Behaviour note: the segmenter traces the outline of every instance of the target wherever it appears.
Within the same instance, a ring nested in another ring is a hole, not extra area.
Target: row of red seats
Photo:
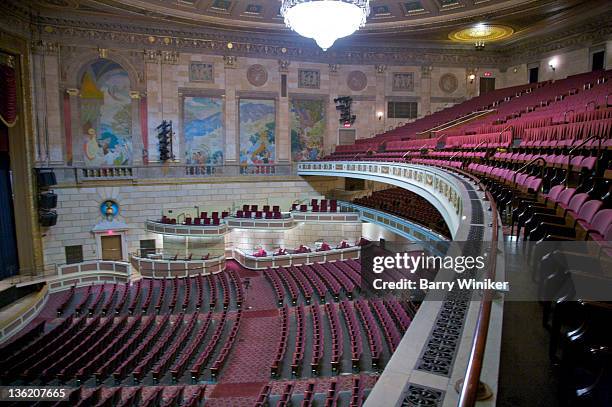
[[[146,376],[153,366],[155,362],[163,356],[167,349],[172,347],[174,345],[174,341],[178,336],[183,324],[184,314],[180,313],[173,325],[172,323],[169,328],[169,329],[164,332],[163,336],[155,342],[154,346],[148,351],[144,357],[138,364],[131,373],[134,383],[140,383],[145,376]]]
[[[200,405],[205,398],[206,385],[198,385],[194,386],[177,386],[173,387],[151,386],[139,386],[129,387],[123,386],[113,387],[99,386],[90,391],[84,386],[67,390],[67,398],[61,402],[67,405],[83,407],[88,406],[112,407],[151,406],[172,407],[176,406],[189,407],[196,407]]]
[[[218,321],[214,332],[211,338],[202,352],[198,356],[190,370],[190,373],[192,380],[197,381],[204,367],[210,360],[216,348],[219,344],[222,338],[226,325],[228,317],[228,312],[224,310],[222,313],[220,321]]]
[[[359,367],[363,350],[362,335],[357,320],[355,311],[353,310],[350,302],[345,300],[345,301],[340,302],[340,308],[347,326],[351,348],[351,356],[352,366],[354,369]]]
[[[123,363],[123,368],[127,368],[130,365],[129,358],[136,354],[138,347],[144,346],[143,341],[154,325],[155,327],[155,317],[139,316],[134,320],[139,321],[137,329],[128,339],[122,338],[116,342],[117,348],[110,347],[108,357],[103,355],[98,359],[78,373],[78,378],[82,381],[93,375],[98,383],[105,379],[112,371],[114,378],[123,377],[120,364]],[[164,321],[169,320],[169,317],[161,320],[160,326],[165,325]]]
[[[210,367],[211,376],[214,379],[218,377],[220,371],[224,365],[234,344],[236,340],[242,317],[242,311],[241,309],[236,312],[234,323],[231,330],[219,354],[215,360]]]
[[[281,373],[283,362],[287,348],[288,336],[289,324],[288,309],[286,305],[279,310],[280,322],[280,330],[281,330],[277,347],[277,351],[271,367],[271,373],[272,377],[278,377]]]
[[[331,355],[331,363],[332,371],[335,372],[339,371],[341,367],[341,363],[343,352],[343,338],[342,329],[335,304],[331,303],[327,303],[325,306],[326,314],[327,314],[330,327],[332,340]]]
[[[530,162],[538,158],[542,158],[545,166],[556,168],[569,168],[570,166],[575,169],[586,168],[584,169],[592,170],[597,161],[597,157],[577,155],[572,157],[570,162],[570,156],[565,154],[540,154],[501,152],[493,154],[492,158],[497,161],[513,163],[521,163]]]
[[[490,133],[460,136],[446,137],[445,148],[474,148],[478,147],[487,148],[500,148],[509,147],[512,143],[513,136],[511,131],[505,131],[497,133]]]
[[[69,347],[63,347],[63,353],[54,353],[54,355],[46,359],[46,363],[39,368],[37,376],[32,376],[36,371],[36,369],[24,371],[24,377],[31,380],[35,378],[40,380],[45,383],[54,379],[58,379],[61,383],[64,378],[62,372],[66,369],[73,367],[80,357],[91,349],[97,342],[108,340],[108,333],[116,334],[116,329],[122,329],[127,320],[126,316],[120,318],[118,324],[114,324],[114,318],[106,318],[103,320],[98,316],[93,319],[88,326],[83,335],[74,337],[71,342]]]
[[[12,379],[18,377],[20,372],[24,371],[28,365],[35,363],[47,355],[81,329],[85,324],[86,318],[75,318],[71,315],[47,333],[33,341],[28,345],[24,347],[12,354],[8,353],[3,353],[3,359],[0,363],[0,368],[3,376]],[[19,343],[13,342],[17,345]]]
[[[310,306],[310,310],[312,322],[312,329],[311,358],[310,366],[312,375],[318,375],[321,361],[323,358],[324,334],[319,306],[316,304]]]
[[[274,204],[271,208],[270,205],[263,205],[262,209],[260,210],[263,212],[280,212],[280,206]],[[248,211],[252,212],[256,212],[259,211],[259,206],[256,204],[248,205],[250,204],[243,204],[242,211],[244,212]]]
[[[126,329],[120,329],[119,323],[117,327],[118,333],[114,332],[109,333],[108,337],[111,341],[100,340],[85,354],[81,355],[82,363],[73,365],[69,368],[66,368],[60,373],[63,377],[59,379],[65,381],[70,378],[75,377],[81,382],[87,378],[92,376],[99,366],[113,356],[120,348],[136,331],[140,327],[142,320],[142,316],[139,316],[128,323]],[[127,316],[122,317],[127,320]]]
[[[137,335],[133,336],[128,343],[125,344],[115,356],[98,370],[95,374],[98,381],[100,381],[106,376],[107,372],[112,371],[112,375],[116,383],[121,381],[133,372],[140,362],[143,357],[155,346],[156,342],[166,330],[170,323],[170,314],[165,314],[159,323],[155,324],[156,317],[149,317],[148,324],[140,329]],[[136,341],[140,338],[141,342]]]
[[[398,330],[395,323],[389,314],[387,309],[384,305],[381,300],[372,300],[368,302],[373,306],[374,311],[383,330],[386,340],[389,345],[391,352],[395,352],[401,338],[400,332]]]
[[[354,305],[360,316],[363,323],[368,341],[373,366],[375,367],[379,366],[382,349],[382,341],[380,335],[380,331],[370,310],[370,309],[363,300],[356,300]]]
[[[88,336],[99,325],[100,317],[98,316],[88,322],[85,317],[74,323],[75,328],[64,332],[63,335],[65,342],[57,342],[55,348],[47,348],[48,352],[43,354],[39,352],[39,359],[31,360],[32,364],[30,365],[23,364],[11,367],[9,376],[14,377],[20,374],[23,379],[40,377],[44,370],[54,367],[63,356],[70,353],[69,349],[76,346],[79,343],[77,337],[81,336]],[[64,348],[68,343],[71,347]]]
[[[273,212],[265,211],[267,212],[257,211],[254,212],[248,211],[239,210],[235,213],[237,218],[244,218],[249,219],[253,218],[258,219],[282,219],[282,212]]]
[[[151,370],[152,377],[155,383],[158,383],[160,379],[164,376],[167,370],[176,358],[183,350],[187,344],[192,339],[198,320],[198,313],[193,313],[190,318],[186,321],[186,325],[171,346],[163,354],[153,366]]]

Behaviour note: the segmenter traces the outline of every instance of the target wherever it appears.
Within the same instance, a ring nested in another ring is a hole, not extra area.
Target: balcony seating
[[[391,188],[386,190],[376,191],[367,197],[358,198],[353,201],[356,204],[384,211],[401,217],[422,225],[446,236],[450,236],[450,233],[441,215],[436,208],[423,198],[416,194],[401,188]]]

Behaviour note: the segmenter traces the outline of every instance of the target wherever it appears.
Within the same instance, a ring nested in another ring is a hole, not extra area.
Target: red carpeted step
[[[231,398],[248,397],[257,397],[263,387],[268,381],[263,382],[251,382],[229,383],[220,383],[216,385],[210,396],[211,399],[220,398],[226,398],[233,397]]]

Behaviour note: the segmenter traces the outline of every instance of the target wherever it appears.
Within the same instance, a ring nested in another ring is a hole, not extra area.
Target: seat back
[[[577,214],[579,210],[588,199],[588,194],[584,193],[580,193],[575,195],[571,198],[567,209]]]
[[[594,216],[600,209],[603,204],[601,200],[592,200],[583,204],[578,213],[578,218],[590,224]]]
[[[612,209],[605,209],[597,212],[593,218],[590,229],[603,236],[606,232],[608,227],[612,224]]]
[[[561,192],[558,197],[555,201],[560,204],[567,205],[575,193],[575,188],[567,188]]]
[[[564,186],[560,184],[561,185],[556,185],[552,187],[549,191],[546,197],[552,200],[556,200],[561,192],[563,191],[565,187]]]

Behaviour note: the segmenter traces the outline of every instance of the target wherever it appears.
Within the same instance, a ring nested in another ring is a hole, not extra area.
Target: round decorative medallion
[[[347,86],[353,91],[362,91],[367,85],[367,78],[366,74],[361,71],[353,71],[348,74],[347,81]]]
[[[119,212],[119,206],[117,202],[111,199],[106,200],[100,204],[100,211],[103,217],[105,217],[109,220],[112,220]]]
[[[492,41],[497,41],[511,36],[515,31],[510,27],[502,25],[484,24],[478,24],[472,27],[463,28],[452,32],[449,35],[449,39],[459,42]]]
[[[447,74],[442,75],[439,81],[439,86],[442,91],[446,93],[452,93],[457,90],[458,86],[458,81],[455,75],[454,75],[450,73],[445,73]]]
[[[258,87],[263,86],[267,82],[268,78],[268,74],[266,68],[259,64],[254,64],[249,67],[247,71],[247,78],[250,84]]]

